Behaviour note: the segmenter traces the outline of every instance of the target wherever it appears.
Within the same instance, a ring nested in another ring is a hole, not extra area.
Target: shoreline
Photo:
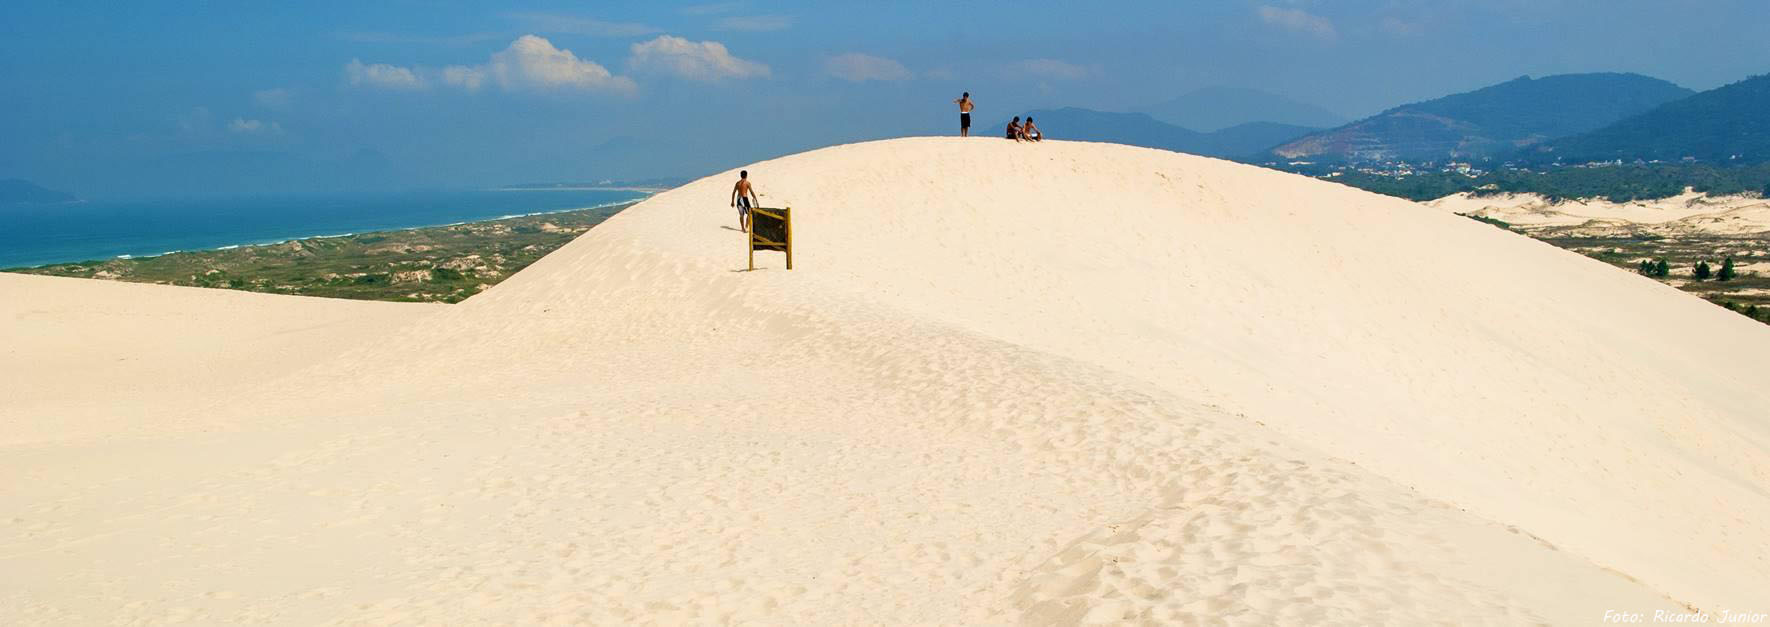
[[[155,253],[131,254],[120,254],[107,257],[87,257],[12,266],[0,267],[0,272],[41,269],[46,267],[70,264],[91,264],[112,261],[142,260],[183,253],[203,253],[257,247],[282,245],[291,242],[318,239],[341,238],[373,233],[398,232],[493,222],[528,217],[602,209],[642,202],[656,192],[648,192],[646,197],[572,208],[503,215],[479,220],[468,220],[445,223],[386,228],[352,232],[312,235],[232,243],[220,246],[177,249]]]

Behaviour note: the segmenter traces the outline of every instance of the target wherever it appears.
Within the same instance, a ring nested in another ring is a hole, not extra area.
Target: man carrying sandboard
[[[731,206],[738,208],[740,227],[743,232],[749,233],[751,229],[751,209],[759,204],[753,187],[747,179],[747,171],[740,171],[740,178],[733,187]]]

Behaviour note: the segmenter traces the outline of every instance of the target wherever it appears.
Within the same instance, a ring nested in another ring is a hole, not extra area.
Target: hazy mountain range
[[[1547,142],[1529,153],[1535,157],[1574,162],[1621,160],[1675,161],[1690,157],[1704,162],[1725,163],[1756,163],[1770,161],[1770,75],[1761,75],[1669,103],[1594,131]]]
[[[1272,116],[1287,120],[1324,119],[1325,110],[1252,90],[1205,89],[1167,103],[1166,118],[1146,112],[1116,113],[1071,107],[1031,112],[1042,130],[1052,138],[1113,142],[1252,161],[1301,160],[1330,163],[1399,161],[1422,162],[1509,160],[1578,163],[1614,160],[1679,161],[1689,158],[1705,163],[1736,164],[1770,162],[1770,75],[1755,77],[1703,93],[1639,74],[1595,73],[1520,78],[1475,90],[1397,107],[1364,119],[1325,129],[1273,120],[1247,121],[1247,117]],[[1228,121],[1237,124],[1208,131],[1197,130]],[[1193,120],[1197,128],[1173,123],[1177,119]],[[979,133],[999,133],[1003,122]]]
[[[1271,149],[1280,158],[1339,161],[1418,161],[1491,158],[1510,154],[1528,146],[1597,129],[1667,103],[1691,96],[1694,92],[1665,81],[1636,74],[1598,73],[1561,75],[1534,79],[1527,76],[1481,89],[1397,107],[1351,124],[1313,134]]]

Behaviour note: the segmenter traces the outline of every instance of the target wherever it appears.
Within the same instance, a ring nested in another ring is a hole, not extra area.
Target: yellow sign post
[[[749,270],[755,270],[754,254],[757,250],[785,252],[787,270],[791,270],[793,266],[792,231],[790,208],[779,209],[758,207],[751,210],[751,231],[749,239]]]

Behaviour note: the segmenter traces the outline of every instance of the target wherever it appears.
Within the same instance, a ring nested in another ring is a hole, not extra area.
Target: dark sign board
[[[754,253],[759,250],[784,252],[786,256],[786,269],[791,270],[793,257],[792,250],[792,232],[790,208],[777,209],[757,207],[751,210],[750,259],[750,269],[754,271]]]

